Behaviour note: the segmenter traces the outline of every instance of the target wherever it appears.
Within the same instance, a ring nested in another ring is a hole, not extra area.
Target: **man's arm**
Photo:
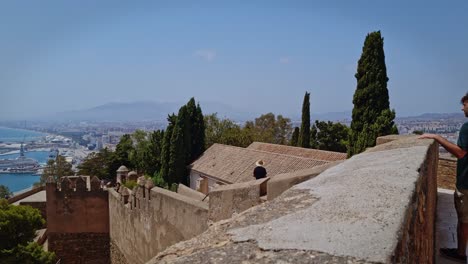
[[[457,145],[450,142],[441,136],[440,135],[432,134],[424,134],[419,137],[421,139],[433,139],[437,141],[443,147],[449,152],[454,155],[459,159],[463,158],[467,153],[467,151],[462,149]]]

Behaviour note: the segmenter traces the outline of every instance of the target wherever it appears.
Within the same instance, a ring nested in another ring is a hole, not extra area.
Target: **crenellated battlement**
[[[147,202],[152,198],[150,194],[151,189],[155,186],[151,178],[147,179],[143,176],[137,178],[137,186],[132,190],[122,185],[118,185],[114,190],[120,195],[119,199],[123,205],[126,205],[130,210],[139,209],[144,209],[148,208]]]
[[[70,176],[63,177],[56,183],[53,178],[49,177],[46,183],[47,219],[48,244],[50,251],[54,251],[63,263],[108,263],[110,253],[109,242],[109,206],[108,193],[106,189],[102,188],[100,180],[96,177],[84,176]],[[99,252],[99,254],[89,254],[89,252]]]
[[[111,249],[111,263],[120,263],[118,259],[128,263],[145,263],[163,249],[178,242],[191,238],[203,232],[208,226],[208,204],[171,191],[154,186],[153,180],[138,176],[136,187],[132,190],[122,185],[109,190],[109,202]]]
[[[81,175],[79,176],[69,176],[63,177],[56,183],[53,177],[49,177],[46,183],[46,188],[51,191],[55,189],[55,191],[64,192],[101,192],[105,190],[101,184],[101,181],[95,176],[92,177],[88,176]]]

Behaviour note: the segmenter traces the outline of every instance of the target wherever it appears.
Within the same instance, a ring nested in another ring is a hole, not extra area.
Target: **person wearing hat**
[[[262,166],[264,166],[264,162],[263,160],[259,160],[256,162],[256,166],[253,172],[253,176],[258,180],[266,177],[267,173],[266,169]]]

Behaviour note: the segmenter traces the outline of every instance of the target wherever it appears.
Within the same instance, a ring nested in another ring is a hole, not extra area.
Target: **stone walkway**
[[[439,248],[456,248],[457,246],[456,230],[457,226],[457,221],[456,212],[454,207],[453,196],[454,191],[452,190],[443,189],[439,188],[438,191],[437,212],[436,225],[436,263],[441,264],[445,264],[460,263],[453,261],[449,260],[440,256],[439,252]]]

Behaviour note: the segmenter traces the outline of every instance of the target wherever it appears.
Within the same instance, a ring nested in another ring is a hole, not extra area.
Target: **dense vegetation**
[[[39,211],[29,206],[17,206],[8,204],[7,200],[3,199],[0,199],[0,255],[1,263],[33,263],[42,264],[55,263],[55,254],[50,252],[45,252],[42,247],[33,241],[36,231],[43,226],[45,222],[42,218]]]

